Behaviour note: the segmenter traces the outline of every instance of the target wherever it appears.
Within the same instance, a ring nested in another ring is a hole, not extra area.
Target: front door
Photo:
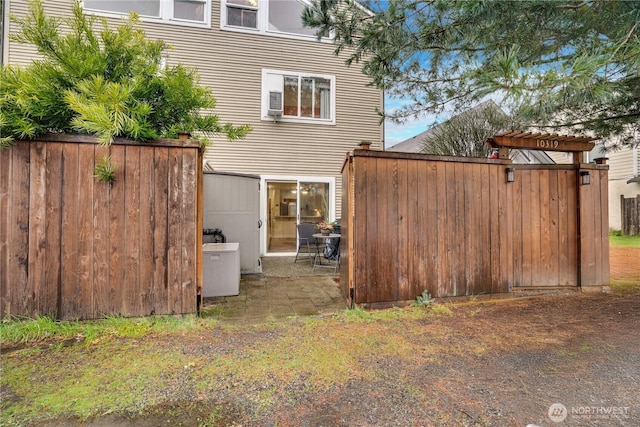
[[[323,219],[330,220],[332,206],[330,194],[330,183],[307,180],[285,181],[266,180],[267,197],[266,204],[267,208],[266,253],[295,253],[297,248],[297,232],[296,225],[301,222],[317,223]]]

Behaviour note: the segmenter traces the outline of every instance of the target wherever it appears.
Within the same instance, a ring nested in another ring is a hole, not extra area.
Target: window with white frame
[[[258,0],[226,0],[226,5],[227,25],[231,26],[256,29],[258,26]]]
[[[221,27],[225,29],[283,35],[293,37],[315,38],[316,29],[304,27],[302,20],[303,9],[310,3],[305,0],[222,0]]]
[[[284,121],[313,122],[331,124],[335,124],[335,77],[328,75],[317,75],[285,71],[264,69],[262,78],[263,86],[262,116],[263,120],[276,119]]]
[[[90,12],[95,12],[107,14],[127,14],[133,12],[139,15],[142,20],[155,20],[185,25],[210,26],[211,4],[211,0],[124,0],[120,1],[106,0],[84,0],[83,5],[84,9]]]

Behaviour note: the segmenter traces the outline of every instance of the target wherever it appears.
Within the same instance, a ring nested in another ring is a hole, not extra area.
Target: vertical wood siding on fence
[[[514,259],[519,260],[514,265],[514,287],[563,286],[578,286],[578,253],[577,249],[578,239],[578,220],[576,207],[577,199],[576,187],[577,173],[576,169],[551,169],[529,168],[517,165],[516,168],[517,178],[514,184],[518,195],[514,200],[513,212],[514,222]]]
[[[515,287],[601,286],[608,285],[607,170],[589,165],[544,166],[516,165],[516,181],[506,183],[505,170],[509,162],[437,157],[412,154],[356,150],[343,169],[343,179],[352,181],[354,192],[346,195],[343,200],[352,212],[342,230],[349,235],[349,253],[343,260],[343,271],[354,290],[354,303],[372,306],[412,301],[426,289],[434,298],[509,292]],[[579,168],[587,168],[592,174],[592,185],[578,186]]]
[[[500,263],[499,258],[511,250],[506,212],[512,196],[504,179],[504,165],[404,158],[387,158],[364,153],[354,157],[355,200],[351,201],[354,207],[354,237],[352,257],[347,262],[354,262],[355,304],[370,304],[412,300],[424,290],[437,297],[478,294],[484,292],[508,292],[510,285],[512,263]]]
[[[640,234],[640,195],[638,195],[634,198],[625,198],[624,195],[620,195],[621,205],[621,230],[623,235],[635,235]]]
[[[61,319],[97,318],[106,315],[136,316],[154,314],[171,314],[196,312],[197,273],[197,166],[200,156],[197,141],[156,141],[148,143],[118,142],[104,148],[88,137],[71,137],[70,141],[62,142],[57,138],[32,142],[19,141],[14,146],[0,150],[0,232],[3,237],[0,247],[1,315],[46,315]],[[115,183],[111,186],[94,178],[94,166],[106,154],[117,167]]]
[[[609,266],[609,242],[608,209],[599,210],[593,208],[602,206],[606,208],[608,201],[608,170],[590,170],[591,178],[590,185],[579,185],[580,233],[580,283],[581,287],[598,286],[604,283],[608,284],[610,275]]]

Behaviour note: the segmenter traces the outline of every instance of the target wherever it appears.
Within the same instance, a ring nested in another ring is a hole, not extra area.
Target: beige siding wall
[[[197,68],[202,84],[210,87],[218,101],[216,111],[223,123],[250,124],[254,130],[245,140],[232,142],[219,137],[207,151],[205,158],[216,170],[267,175],[308,176],[336,177],[336,217],[340,217],[341,169],[346,153],[354,149],[360,140],[372,140],[372,149],[382,149],[383,129],[379,124],[375,108],[382,105],[382,93],[366,85],[367,80],[356,65],[348,69],[344,64],[344,58],[333,55],[333,45],[312,40],[300,40],[220,30],[220,1],[213,0],[211,28],[207,29],[146,22],[140,24],[150,38],[163,39],[173,47],[168,58],[169,64],[181,63]],[[261,121],[262,68],[317,74],[327,74],[336,76],[336,124],[332,125]],[[9,46],[8,63],[24,64],[30,62],[36,52],[32,48],[13,43]],[[50,15],[62,15],[68,12],[72,0],[46,0],[45,9]],[[11,13],[22,15],[26,10],[27,0],[10,0]]]
[[[621,207],[620,196],[624,196],[628,198],[636,197],[640,192],[640,183],[635,182],[627,183],[627,181],[634,177],[634,153],[632,149],[628,148],[615,152],[607,153],[609,168],[609,223],[610,229],[617,230],[621,230]],[[640,162],[640,159],[635,160]]]

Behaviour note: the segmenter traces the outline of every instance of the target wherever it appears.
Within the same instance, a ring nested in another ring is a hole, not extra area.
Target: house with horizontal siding
[[[372,141],[372,149],[382,149],[383,129],[375,109],[383,106],[383,92],[367,85],[368,80],[358,66],[346,67],[343,58],[334,56],[332,40],[317,40],[313,30],[302,25],[300,16],[307,2],[303,0],[149,0],[144,2],[126,1],[85,0],[82,5],[87,13],[105,18],[113,28],[132,10],[139,15],[141,27],[149,38],[163,40],[173,48],[165,53],[167,65],[183,64],[198,70],[201,84],[210,88],[217,101],[215,112],[223,123],[248,124],[254,129],[244,140],[230,142],[221,137],[204,154],[205,169],[260,176],[260,244],[263,255],[289,254],[296,251],[296,223],[337,219],[341,217],[341,169],[346,153],[354,149],[362,139]],[[33,47],[10,41],[8,35],[17,30],[16,25],[8,20],[9,13],[20,17],[28,13],[28,0],[4,0],[2,64],[27,65],[38,55]],[[43,3],[47,15],[63,17],[70,14],[73,0],[48,0]]]

